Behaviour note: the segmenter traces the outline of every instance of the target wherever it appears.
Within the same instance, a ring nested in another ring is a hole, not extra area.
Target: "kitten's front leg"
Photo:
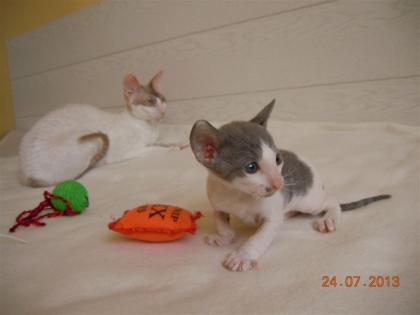
[[[239,250],[235,251],[228,255],[223,264],[226,268],[232,271],[248,271],[257,268],[257,261],[262,254],[266,251],[272,242],[276,235],[280,225],[281,221],[279,220],[275,220],[265,219],[262,223],[257,231]]]
[[[214,211],[215,217],[216,229],[217,233],[210,235],[205,236],[205,242],[210,245],[222,246],[231,244],[234,238],[235,234],[234,230],[230,227],[230,217],[227,213],[219,211]]]

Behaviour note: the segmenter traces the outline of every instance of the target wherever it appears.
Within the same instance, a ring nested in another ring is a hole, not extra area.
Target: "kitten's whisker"
[[[285,187],[284,187],[280,190],[283,191],[288,192],[292,192],[294,191]]]
[[[296,167],[295,169],[290,169],[288,173],[283,176],[285,176],[292,175],[296,173],[297,171]]]
[[[25,240],[18,237],[13,236],[1,233],[0,232],[0,237],[11,239],[17,241],[24,243],[28,244],[26,243],[29,243]]]
[[[294,186],[304,183],[304,181],[298,181],[296,182],[287,182],[283,185],[286,186]]]

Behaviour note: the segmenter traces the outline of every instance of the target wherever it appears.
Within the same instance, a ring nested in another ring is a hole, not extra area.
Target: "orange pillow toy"
[[[195,221],[203,215],[200,212],[192,213],[187,210],[175,206],[159,204],[146,204],[130,210],[126,210],[121,218],[114,221],[108,225],[109,229],[127,236],[134,239],[151,242],[163,242],[176,240],[182,238],[188,233],[194,234],[196,230]]]

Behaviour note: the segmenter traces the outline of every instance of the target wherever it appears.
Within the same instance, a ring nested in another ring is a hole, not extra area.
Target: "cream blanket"
[[[206,197],[205,186],[206,171],[194,159],[190,150],[156,153],[147,157],[95,168],[79,180],[89,189],[91,205],[81,216],[49,219],[45,227],[20,227],[14,235],[28,243],[0,237],[1,261],[1,314],[289,314],[420,314],[419,289],[419,128],[385,123],[352,124],[320,123],[298,123],[271,121],[268,127],[280,147],[292,150],[311,160],[321,172],[327,187],[336,193],[340,201],[346,202],[381,193],[392,193],[392,199],[373,204],[365,208],[345,213],[336,233],[322,235],[311,228],[312,217],[298,216],[286,221],[275,242],[259,262],[259,271],[244,273],[227,272],[221,265],[222,259],[254,231],[237,221],[233,222],[239,231],[239,238],[234,244],[225,248],[213,248],[202,243],[203,236],[214,229],[211,208]],[[205,217],[199,221],[197,234],[172,243],[152,244],[127,239],[108,230],[107,224],[125,210],[146,203],[166,203],[204,212]],[[43,190],[21,186],[18,180],[17,133],[13,132],[0,142],[1,166],[0,232],[6,235],[19,211],[35,207],[42,199]],[[165,127],[166,138],[187,140],[190,125]],[[399,276],[399,288],[393,287],[393,281],[376,288],[369,287],[369,276]],[[346,288],[345,276],[361,277],[358,287]],[[322,277],[337,277],[337,287],[323,288]]]

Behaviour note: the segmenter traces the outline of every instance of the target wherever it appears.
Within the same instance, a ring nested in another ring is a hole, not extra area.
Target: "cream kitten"
[[[166,109],[165,99],[160,91],[162,72],[158,72],[148,85],[141,85],[135,76],[131,74],[126,75],[123,82],[123,93],[126,104],[126,110],[120,113],[113,113],[101,110],[89,105],[69,105],[51,112],[37,122],[23,137],[20,147],[20,154],[22,177],[23,183],[30,186],[49,186],[65,180],[78,178],[99,162],[110,163],[135,158],[154,150],[173,148],[183,148],[184,146],[156,144],[158,136],[157,123],[164,117]]]
[[[257,267],[257,261],[270,245],[280,227],[284,217],[295,211],[316,215],[324,213],[322,217],[314,221],[314,228],[321,232],[333,232],[336,228],[341,212],[357,208],[378,200],[389,198],[389,195],[381,195],[346,204],[339,204],[333,195],[327,192],[318,173],[313,166],[292,152],[278,149],[266,128],[267,121],[274,105],[274,100],[249,122],[232,122],[217,129],[208,122],[203,120],[196,122],[190,134],[190,144],[197,160],[208,169],[207,190],[210,202],[215,211],[216,229],[217,233],[206,237],[206,242],[211,245],[227,245],[234,241],[235,232],[229,224],[230,214],[235,215],[245,222],[259,226],[257,232],[240,248],[229,255],[223,263],[226,268],[233,271],[246,271]]]

